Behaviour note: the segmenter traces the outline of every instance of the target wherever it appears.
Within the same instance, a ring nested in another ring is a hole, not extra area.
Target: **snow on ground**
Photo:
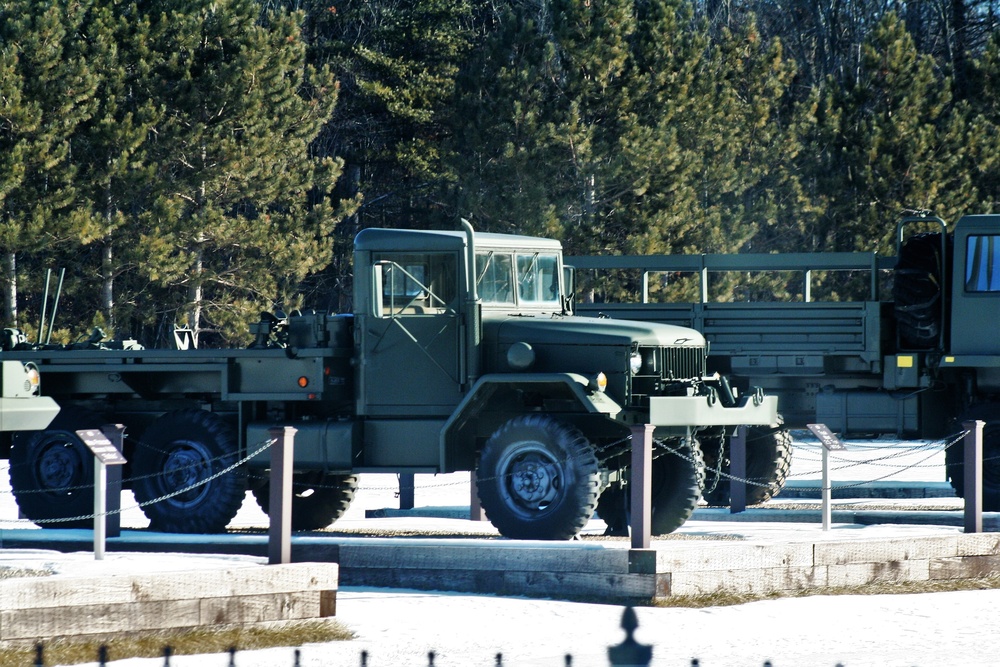
[[[653,666],[684,666],[697,657],[703,667],[761,665],[769,659],[775,667],[842,664],[846,667],[1000,665],[1000,637],[996,630],[996,609],[1000,607],[1000,590],[907,595],[815,597],[762,601],[737,606],[700,609],[638,608],[637,641],[653,645]],[[575,666],[607,666],[607,647],[622,641],[621,606],[391,589],[344,588],[338,594],[337,619],[357,635],[354,641],[302,646],[301,666],[359,665],[361,650],[369,652],[369,666],[420,667],[428,664],[427,652],[434,650],[438,667],[494,665],[499,652],[505,665],[559,667],[570,652]],[[942,447],[926,443],[905,444],[878,440],[849,443],[850,450],[832,460],[833,480],[842,482],[871,480],[888,475],[891,481],[944,481]],[[252,557],[128,554],[109,552],[104,561],[93,561],[93,553],[63,554],[38,550],[0,550],[0,567],[48,568],[67,574],[135,569],[149,572],[238,565],[255,566],[264,561]],[[680,531],[694,535],[742,535],[749,539],[779,540],[901,537],[958,532],[959,528],[927,526],[860,526],[836,524],[824,534],[818,525],[689,521]],[[364,519],[364,510],[398,507],[394,475],[364,475],[354,505],[336,527],[436,529],[445,528],[496,535],[490,524],[455,519],[405,518]],[[417,476],[416,506],[460,506],[469,504],[468,475]],[[237,654],[237,667],[292,667],[293,649],[280,648]],[[793,479],[819,478],[819,454],[815,444],[799,443],[793,465]],[[0,485],[0,541],[4,530],[32,527],[18,519],[8,489]],[[226,667],[229,656],[173,656],[172,667]],[[233,526],[264,526],[267,519],[249,496]],[[113,667],[161,667],[163,658],[112,661]],[[143,527],[148,524],[138,509],[123,513],[123,527]],[[594,520],[587,532],[602,532],[603,524]],[[627,543],[606,543],[610,548],[627,548]],[[123,507],[132,504],[131,494],[124,494]],[[690,549],[695,542],[676,542]]]

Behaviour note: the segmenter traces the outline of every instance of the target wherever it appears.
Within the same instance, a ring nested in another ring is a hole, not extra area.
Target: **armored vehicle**
[[[905,218],[896,226],[897,257],[881,257],[871,253],[823,253],[571,258],[576,268],[599,271],[629,269],[643,272],[642,303],[580,303],[577,313],[673,324],[700,330],[712,345],[707,370],[727,375],[736,386],[756,385],[779,398],[786,425],[800,428],[811,422],[825,423],[836,432],[851,434],[893,434],[937,439],[961,432],[960,422],[973,419],[984,420],[984,507],[1000,510],[1000,403],[1000,215],[970,215],[961,218],[949,232],[940,217],[918,216]],[[797,272],[804,278],[798,302],[716,302],[710,292],[711,273]],[[868,274],[865,298],[853,301],[812,301],[812,275],[830,271]],[[653,303],[649,295],[650,281],[683,274],[697,276],[702,297],[695,303]],[[958,495],[963,495],[963,447],[953,445],[946,450],[947,474]],[[891,294],[880,285],[891,281]],[[729,462],[718,467],[725,473]],[[718,459],[709,459],[709,470]]]
[[[309,312],[265,314],[252,331],[256,341],[247,349],[143,349],[94,341],[91,349],[38,349],[16,345],[3,356],[35,362],[46,374],[46,391],[64,410],[47,431],[15,434],[10,445],[13,491],[23,512],[32,520],[65,518],[64,526],[86,512],[90,492],[80,491],[93,465],[73,431],[110,422],[125,424],[126,480],[156,530],[182,532],[223,531],[250,489],[266,512],[269,503],[267,435],[274,426],[295,427],[293,527],[300,530],[325,528],[346,510],[357,487],[357,474],[366,472],[439,473],[475,470],[479,497],[486,514],[503,535],[516,538],[567,539],[577,534],[596,511],[619,525],[626,507],[631,424],[655,424],[652,527],[657,534],[673,531],[689,517],[701,495],[705,475],[699,436],[718,438],[738,424],[769,426],[777,424],[776,399],[759,391],[731,392],[720,377],[706,375],[707,344],[701,333],[674,325],[576,317],[571,314],[572,272],[564,268],[560,243],[548,239],[475,233],[468,224],[463,231],[364,230],[355,239],[354,313],[333,315]]]

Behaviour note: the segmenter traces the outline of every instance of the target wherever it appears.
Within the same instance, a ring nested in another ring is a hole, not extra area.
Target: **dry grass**
[[[352,640],[354,635],[342,625],[334,620],[310,620],[263,627],[257,626],[251,627],[233,626],[216,629],[197,629],[152,632],[89,638],[60,638],[44,642],[44,660],[46,665],[57,664],[67,665],[96,662],[100,645],[108,645],[108,660],[116,660],[138,657],[161,657],[165,646],[171,647],[173,655],[214,654],[226,653],[233,647],[240,651],[268,648],[301,646],[305,644]],[[35,664],[35,649],[33,645],[13,645],[0,647],[0,667],[24,667]],[[287,663],[292,664],[292,648]],[[219,665],[226,664],[220,659]]]
[[[749,594],[721,593],[692,596],[677,596],[648,601],[647,606],[699,608],[718,606],[732,606],[758,601],[813,596],[910,594],[978,590],[1000,589],[1000,575],[985,578],[905,582],[878,582],[862,586],[842,587],[823,587],[772,592],[765,594]]]

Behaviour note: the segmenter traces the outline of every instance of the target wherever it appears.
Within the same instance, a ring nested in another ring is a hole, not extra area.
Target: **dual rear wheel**
[[[150,530],[178,533],[214,533],[223,532],[243,504],[248,486],[246,466],[241,464],[237,440],[230,426],[217,414],[199,410],[181,410],[165,414],[149,424],[129,453],[129,477],[135,498],[150,521]],[[76,434],[76,430],[100,428],[105,422],[100,416],[74,407],[64,408],[46,431],[15,433],[10,454],[10,484],[22,514],[42,527],[75,528],[92,526],[94,470],[93,456]],[[293,504],[293,530],[312,530],[328,526],[346,510],[352,499],[358,482],[355,476],[297,476]],[[266,513],[268,504],[266,484],[254,494]]]

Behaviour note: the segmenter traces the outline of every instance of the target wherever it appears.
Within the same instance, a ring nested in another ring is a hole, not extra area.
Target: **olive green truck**
[[[654,533],[668,533],[683,524],[700,500],[706,476],[702,447],[716,451],[737,426],[746,425],[771,446],[760,487],[773,494],[787,475],[788,439],[779,422],[776,399],[756,389],[734,390],[719,376],[707,374],[708,347],[702,333],[677,325],[573,316],[572,270],[564,266],[560,243],[543,238],[477,233],[465,222],[461,231],[364,230],[356,237],[353,314],[266,313],[252,329],[255,342],[246,349],[143,349],[133,344],[106,344],[97,339],[68,349],[19,343],[6,345],[2,357],[35,363],[45,376],[44,391],[63,408],[49,428],[5,437],[13,491],[24,515],[47,526],[87,525],[93,461],[74,431],[114,423],[125,425],[125,480],[157,531],[212,532],[224,530],[250,490],[266,512],[268,503],[269,434],[274,427],[295,427],[292,528],[308,531],[328,526],[348,509],[361,473],[476,473],[478,495],[487,516],[503,535],[514,538],[569,539],[596,513],[619,527],[627,510],[631,426],[654,424],[651,527]]]
[[[809,423],[823,423],[840,434],[886,434],[955,440],[965,420],[985,421],[983,449],[983,501],[985,510],[1000,511],[1000,215],[971,215],[960,218],[950,231],[940,217],[916,216],[903,219],[896,227],[897,257],[881,257],[871,253],[822,253],[570,258],[584,282],[584,272],[633,271],[641,275],[640,303],[580,303],[577,314],[673,324],[699,330],[711,344],[708,372],[724,374],[737,386],[758,386],[778,398],[786,426],[800,428]],[[714,280],[766,274],[802,277],[796,301],[757,299],[740,302],[718,302],[710,291]],[[812,284],[831,279],[831,272],[858,278],[867,286],[856,300],[812,300]],[[702,292],[696,303],[654,303],[657,283],[684,277],[692,277]],[[962,445],[946,449],[947,476],[960,497],[964,492]]]

